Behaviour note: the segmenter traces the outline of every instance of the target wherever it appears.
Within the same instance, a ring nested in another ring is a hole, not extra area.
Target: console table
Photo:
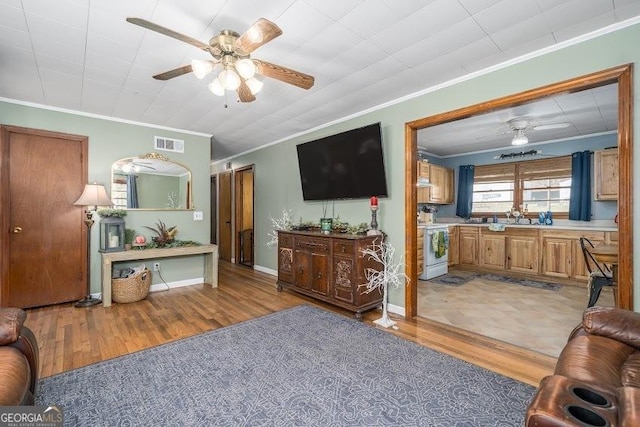
[[[214,288],[218,286],[218,249],[217,245],[203,245],[199,246],[189,246],[170,248],[146,249],[139,250],[135,249],[126,251],[112,252],[102,252],[102,299],[104,307],[108,307],[112,304],[111,294],[112,264],[115,262],[162,258],[188,256],[204,254],[204,280]]]

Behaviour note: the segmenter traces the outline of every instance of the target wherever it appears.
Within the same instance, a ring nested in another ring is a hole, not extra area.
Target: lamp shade
[[[514,145],[523,145],[528,143],[528,137],[524,134],[524,130],[518,129],[512,140],[511,144]]]
[[[113,204],[106,192],[104,185],[95,182],[91,184],[86,184],[82,194],[81,193],[80,197],[72,204],[80,206],[112,206]]]
[[[194,74],[198,79],[202,79],[204,77],[213,70],[215,64],[209,61],[194,59],[191,63],[192,70]]]

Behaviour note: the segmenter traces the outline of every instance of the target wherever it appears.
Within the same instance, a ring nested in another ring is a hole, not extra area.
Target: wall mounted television
[[[381,127],[379,123],[373,124],[297,145],[297,153],[304,201],[368,198],[372,196],[388,197],[382,145]]]

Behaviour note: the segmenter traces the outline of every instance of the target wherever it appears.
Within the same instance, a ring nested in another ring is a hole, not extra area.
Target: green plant
[[[132,244],[136,234],[136,230],[135,229],[125,228],[125,239],[124,243],[127,244]]]
[[[123,209],[111,208],[101,208],[96,211],[99,216],[102,217],[123,217],[127,215],[127,211]]]
[[[152,241],[156,243],[158,247],[162,247],[174,241],[175,237],[177,233],[177,226],[167,227],[165,223],[158,219],[158,223],[155,224],[156,228],[145,226],[144,227],[150,230],[156,234],[156,236],[152,237]]]

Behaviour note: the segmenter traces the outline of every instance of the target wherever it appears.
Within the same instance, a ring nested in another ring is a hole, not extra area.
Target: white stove
[[[448,227],[446,224],[429,224],[425,226],[424,241],[424,251],[423,272],[419,277],[420,280],[428,280],[448,273],[448,250],[449,246]]]

